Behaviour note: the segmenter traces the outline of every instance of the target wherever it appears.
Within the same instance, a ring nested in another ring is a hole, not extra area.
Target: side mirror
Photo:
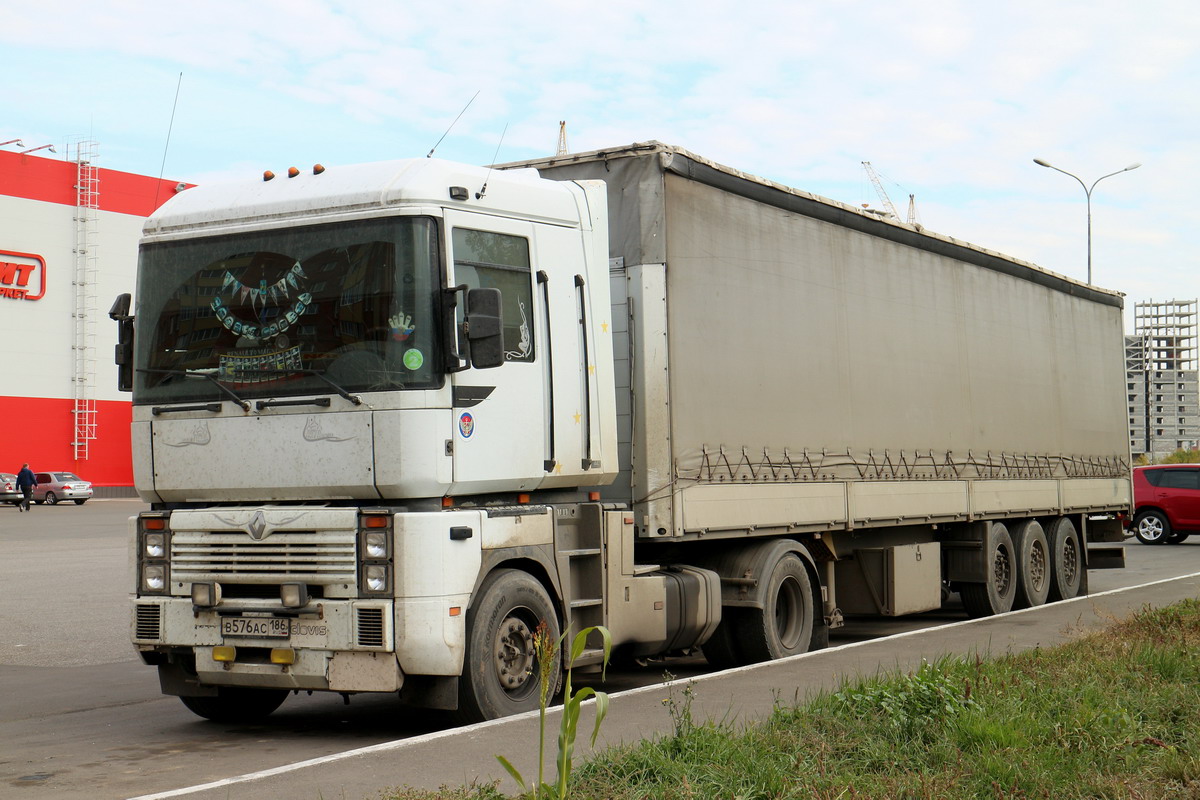
[[[469,359],[472,366],[479,369],[500,367],[504,362],[504,355],[501,290],[493,288],[478,288],[467,291],[467,310],[464,329],[469,347]]]
[[[130,293],[123,293],[117,297],[109,313],[109,317],[118,324],[118,336],[115,348],[115,362],[118,368],[118,391],[127,392],[132,391],[133,385],[133,357],[134,317],[130,315],[131,297]]]

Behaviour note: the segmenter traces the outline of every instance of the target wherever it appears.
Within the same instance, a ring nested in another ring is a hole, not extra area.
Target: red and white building
[[[128,493],[120,490],[133,485],[129,427],[131,415],[129,395],[116,391],[117,374],[113,359],[117,327],[106,315],[118,293],[134,292],[138,241],[145,217],[176,193],[176,182],[95,167],[95,143],[84,140],[71,146],[65,160],[0,150],[0,427],[0,472],[16,472],[25,461],[36,471],[70,471],[95,484],[98,495]]]

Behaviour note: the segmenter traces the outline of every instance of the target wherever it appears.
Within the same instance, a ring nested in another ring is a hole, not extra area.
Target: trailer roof
[[[548,170],[578,164],[615,161],[622,159],[656,159],[662,172],[675,174],[754,200],[911,246],[935,252],[1051,287],[1057,290],[1107,305],[1123,307],[1123,293],[1090,285],[1023,260],[914,225],[884,219],[861,208],[817,195],[723,165],[679,147],[651,140],[617,147],[494,165],[500,169],[536,168]]]

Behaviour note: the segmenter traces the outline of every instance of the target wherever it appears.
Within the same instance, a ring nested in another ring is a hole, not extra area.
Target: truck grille
[[[296,532],[276,533],[262,540],[254,540],[244,533],[183,532],[174,532],[171,539],[171,560],[172,578],[182,582],[210,580],[278,581],[284,579],[314,583],[354,582],[356,578],[355,542],[352,535],[341,541],[318,540],[314,532]]]

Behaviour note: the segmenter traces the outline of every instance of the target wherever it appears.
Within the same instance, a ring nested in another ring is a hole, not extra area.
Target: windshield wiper
[[[172,369],[149,369],[143,368],[136,371],[146,373],[175,375],[187,377],[200,377],[210,381],[245,411],[250,411],[250,403],[241,398],[210,373],[206,372]],[[204,404],[196,406],[176,407],[155,407],[151,412],[156,415],[165,411],[177,411],[200,410],[218,411],[220,407],[216,404]]]
[[[315,376],[331,387],[342,397],[355,405],[361,405],[363,401],[358,395],[352,394],[327,377],[323,371],[311,368],[286,368],[282,369],[266,369],[249,371],[255,374],[307,374]]]

